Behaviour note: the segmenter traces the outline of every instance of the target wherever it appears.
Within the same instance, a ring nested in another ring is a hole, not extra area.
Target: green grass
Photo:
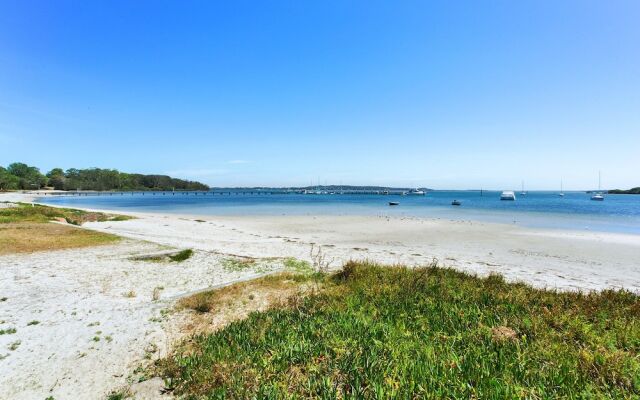
[[[18,331],[14,328],[8,328],[6,329],[0,329],[0,335],[10,334],[14,334]]]
[[[170,255],[169,258],[172,261],[177,262],[181,262],[186,260],[190,258],[193,254],[193,250],[191,249],[185,249],[173,255]]]
[[[312,273],[314,272],[312,267],[310,263],[304,260],[300,260],[292,257],[286,258],[283,262],[284,267],[288,270],[297,272],[305,274]]]
[[[451,270],[431,267],[415,269],[382,267],[364,263],[348,263],[340,273],[325,277],[324,288],[319,294],[289,301],[290,306],[250,314],[247,319],[234,322],[216,333],[195,335],[179,347],[173,355],[157,362],[156,370],[176,396],[187,398],[447,398],[627,398],[640,396],[640,297],[625,291],[607,291],[585,294],[538,290],[523,284],[508,284],[498,275],[482,279]]]
[[[255,269],[257,263],[255,259],[251,258],[227,258],[223,259],[221,263],[224,269],[230,272],[234,272],[243,271],[249,269]]]
[[[0,224],[7,223],[13,223],[30,222],[43,223],[62,218],[71,224],[78,225],[88,221],[122,221],[132,219],[135,217],[120,215],[114,215],[96,212],[90,212],[72,209],[51,207],[40,205],[33,205],[20,203],[15,207],[4,208],[0,209]]]

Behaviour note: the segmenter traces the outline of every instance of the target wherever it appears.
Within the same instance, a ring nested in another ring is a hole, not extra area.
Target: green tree
[[[8,172],[15,176],[19,178],[19,189],[39,189],[47,184],[47,177],[41,174],[38,168],[30,166],[26,164],[22,163],[12,163],[7,167]]]
[[[0,190],[14,190],[19,188],[19,178],[12,174],[6,169],[4,167],[0,167]]]
[[[48,184],[54,187],[54,189],[59,190],[64,190],[65,181],[65,177],[64,172],[61,168],[54,168],[45,175],[49,178]]]

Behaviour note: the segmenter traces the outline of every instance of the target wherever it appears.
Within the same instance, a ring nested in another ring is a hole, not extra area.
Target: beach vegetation
[[[120,239],[117,236],[99,232],[71,227],[60,224],[47,223],[53,221],[65,221],[77,226],[88,221],[109,221],[118,216],[102,213],[88,212],[79,210],[49,207],[40,205],[22,204],[18,204],[14,206],[0,209],[0,254],[5,254],[64,249],[91,246],[112,243]]]
[[[107,396],[107,400],[123,400],[127,399],[131,397],[131,395],[128,391],[124,390],[125,391],[116,391],[112,392]]]
[[[18,203],[11,207],[3,208],[0,209],[0,224],[8,223],[31,222],[36,222],[41,223],[53,221],[65,221],[70,224],[81,225],[86,222],[125,221],[136,217],[121,215],[115,215],[98,212],[92,212],[74,209],[52,207],[36,204],[32,204]]]
[[[186,260],[190,258],[193,254],[193,250],[191,249],[185,249],[175,254],[171,255],[168,256],[171,261],[176,262],[181,262]]]
[[[249,269],[253,269],[257,263],[256,259],[247,257],[230,257],[222,260],[222,265],[224,269],[230,272],[236,272],[243,271]]]
[[[14,328],[8,328],[6,329],[0,329],[0,335],[10,334],[14,334],[18,331]]]
[[[283,260],[283,265],[287,270],[302,273],[309,273],[313,272],[312,266],[308,261],[302,260],[293,257],[289,257]]]
[[[33,320],[29,322],[28,321],[27,326],[32,326],[40,324],[40,321],[36,320]]]
[[[365,262],[349,262],[338,273],[324,273],[320,290],[308,292],[293,291],[288,300],[276,303],[266,310],[251,313],[217,329],[196,331],[169,356],[156,362],[153,373],[164,378],[166,387],[176,396],[187,398],[560,398],[627,398],[640,396],[640,297],[623,289],[587,293],[540,290],[521,283],[508,283],[499,275],[479,277],[434,265],[413,268],[380,266]],[[261,278],[260,286],[245,282],[213,291],[203,292],[178,301],[178,307],[196,310],[206,304],[209,311],[223,315],[230,304],[272,281],[274,293],[281,292],[281,285],[304,286],[308,277],[293,278],[291,274],[287,278],[277,275]]]

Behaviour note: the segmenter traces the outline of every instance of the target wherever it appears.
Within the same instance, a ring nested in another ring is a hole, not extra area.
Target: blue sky
[[[312,183],[370,184],[448,188],[519,188],[522,179],[529,189],[557,188],[562,177],[566,190],[596,187],[599,169],[606,187],[640,186],[640,2],[636,1],[359,1],[0,1],[0,166],[20,160],[47,170],[54,167],[109,167],[131,172],[164,173],[203,181],[212,185],[306,185]]]

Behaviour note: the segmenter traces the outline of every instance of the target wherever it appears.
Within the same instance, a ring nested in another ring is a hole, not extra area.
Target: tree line
[[[80,169],[70,168],[65,171],[60,168],[55,168],[43,175],[37,167],[17,162],[9,165],[5,168],[0,165],[0,190],[33,190],[51,187],[57,190],[95,190],[99,191],[118,190],[209,190],[208,186],[199,182],[179,179],[164,175],[148,175],[132,173],[126,173],[113,169],[102,169],[98,168]]]

